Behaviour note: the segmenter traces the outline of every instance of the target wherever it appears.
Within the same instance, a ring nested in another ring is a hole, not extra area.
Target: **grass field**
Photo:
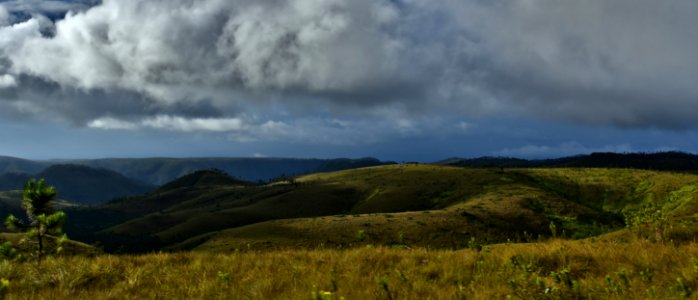
[[[666,299],[695,298],[698,287],[698,245],[693,242],[678,245],[653,243],[632,237],[626,232],[600,238],[574,241],[554,240],[537,243],[487,245],[481,250],[428,250],[424,248],[403,249],[379,247],[375,248],[257,251],[243,251],[228,253],[190,252],[123,256],[101,255],[91,258],[72,256],[47,259],[40,267],[34,262],[0,262],[0,278],[9,280],[6,299],[508,299]]]

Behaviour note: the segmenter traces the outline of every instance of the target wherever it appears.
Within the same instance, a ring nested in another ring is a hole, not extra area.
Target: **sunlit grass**
[[[327,299],[463,299],[503,299],[507,297],[533,299],[615,298],[620,299],[672,298],[691,297],[698,286],[698,245],[691,243],[679,245],[653,243],[619,234],[620,238],[574,241],[554,240],[540,243],[487,245],[483,250],[435,251],[423,249],[363,248],[344,250],[288,250],[218,254],[197,252],[152,254],[135,256],[100,255],[92,258],[77,256],[47,259],[40,267],[34,262],[0,262],[0,278],[9,279],[8,299],[133,299],[137,298],[186,299],[312,299],[313,295]]]

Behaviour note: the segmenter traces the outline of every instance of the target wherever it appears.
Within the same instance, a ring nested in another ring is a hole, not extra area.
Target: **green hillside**
[[[624,227],[624,214],[653,203],[678,224],[694,224],[698,210],[696,199],[698,176],[693,175],[618,169],[520,169],[503,171],[492,169],[468,169],[417,165],[411,166],[390,166],[307,176],[297,179],[301,184],[350,187],[362,191],[365,196],[343,215],[311,219],[282,220],[255,224],[195,238],[181,244],[181,248],[197,247],[201,249],[228,250],[249,247],[271,248],[314,247],[320,244],[342,246],[361,244],[409,245],[439,248],[457,248],[466,246],[472,240],[478,243],[493,243],[509,241],[532,241],[552,234],[550,224],[554,224],[558,235],[570,238],[579,238],[597,235]],[[357,238],[357,232],[363,232],[363,238]]]
[[[698,210],[695,199],[698,183],[697,175],[621,169],[475,169],[429,165],[391,165],[309,175],[266,185],[230,184],[225,179],[215,180],[213,185],[186,185],[160,189],[144,196],[127,198],[90,211],[73,214],[78,225],[91,215],[99,214],[112,216],[110,220],[92,226],[96,233],[85,238],[128,248],[130,241],[142,245],[147,244],[154,248],[169,247],[176,249],[233,249],[247,247],[266,248],[329,245],[341,247],[363,244],[421,245],[436,248],[462,248],[473,240],[479,243],[494,243],[510,241],[528,241],[552,235],[551,223],[559,237],[578,238],[596,235],[625,227],[624,215],[651,203],[658,206],[669,217],[691,225]]]

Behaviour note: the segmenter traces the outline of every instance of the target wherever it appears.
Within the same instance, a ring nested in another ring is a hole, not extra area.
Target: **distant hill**
[[[4,174],[0,174],[0,191],[5,191],[18,190],[22,190],[27,180],[33,176],[26,173],[6,173]]]
[[[66,165],[54,165],[35,175],[36,178],[43,178],[57,189],[60,197],[84,204],[96,204],[103,203],[117,197],[142,194],[153,189],[153,186],[128,178],[111,170],[92,168],[85,166],[68,164]]]
[[[263,158],[136,158],[92,159],[36,161],[18,158],[0,156],[0,176],[7,174],[36,174],[50,166],[68,164],[90,166],[88,167],[107,169],[139,181],[152,185],[161,185],[175,179],[199,170],[219,169],[237,178],[249,181],[266,181],[275,178],[321,172],[325,172],[388,164],[392,162],[382,162],[374,158],[345,159],[347,158],[332,159]],[[0,189],[4,189],[2,182],[8,182],[7,180],[0,178]]]
[[[659,153],[594,153],[587,155],[582,155],[552,159],[532,160],[528,160],[515,158],[501,157],[459,158],[452,158],[435,163],[437,164],[453,166],[470,167],[515,168],[564,167],[609,168],[623,168],[672,171],[698,171],[698,155],[680,152],[661,152]]]
[[[0,156],[0,174],[11,173],[19,173],[34,174],[40,172],[51,164],[45,162],[41,162],[12,157]]]
[[[220,186],[253,185],[253,183],[239,180],[231,176],[220,170],[213,169],[211,170],[201,170],[184,176],[174,180],[160,187],[157,191],[160,192],[164,192],[183,188],[187,188],[211,186]]]
[[[0,157],[0,191],[5,191],[21,189],[28,178],[43,178],[58,189],[60,196],[82,204],[98,204],[117,198],[139,195],[151,190],[157,186],[200,170],[219,170],[235,177],[219,178],[209,177],[200,179],[205,182],[212,180],[223,180],[228,184],[239,183],[243,180],[256,182],[316,172],[323,172],[386,164],[374,158],[350,159],[297,159],[275,158],[162,158],[75,160],[34,161],[9,157]],[[177,184],[184,183],[180,180]]]
[[[199,170],[212,169],[219,169],[234,177],[249,181],[267,180],[284,176],[291,176],[311,173],[341,170],[355,168],[381,165],[386,164],[374,158],[348,159],[305,159],[283,158],[144,158],[142,159],[110,159],[80,160],[68,161],[72,163],[107,169],[120,173],[130,178],[136,179],[150,184],[161,185],[175,179]]]
[[[117,197],[142,194],[153,189],[155,187],[125,177],[122,175],[112,171],[104,169],[97,169],[79,165],[53,165],[40,172],[32,175],[26,174],[11,173],[0,175],[0,190],[21,190],[28,179],[33,178],[37,179],[42,178],[57,189],[59,197],[81,204],[96,204],[103,203]]]

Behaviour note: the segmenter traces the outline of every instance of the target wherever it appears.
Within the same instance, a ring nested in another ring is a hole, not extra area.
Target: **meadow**
[[[10,281],[3,291],[8,299],[668,299],[695,298],[698,287],[698,245],[693,242],[678,244],[660,244],[637,238],[626,231],[604,237],[573,241],[554,239],[545,242],[489,245],[481,249],[441,250],[414,248],[365,247],[349,249],[282,250],[217,253],[201,251],[131,255],[68,256],[49,258],[40,265],[33,261],[0,263],[0,278]]]

